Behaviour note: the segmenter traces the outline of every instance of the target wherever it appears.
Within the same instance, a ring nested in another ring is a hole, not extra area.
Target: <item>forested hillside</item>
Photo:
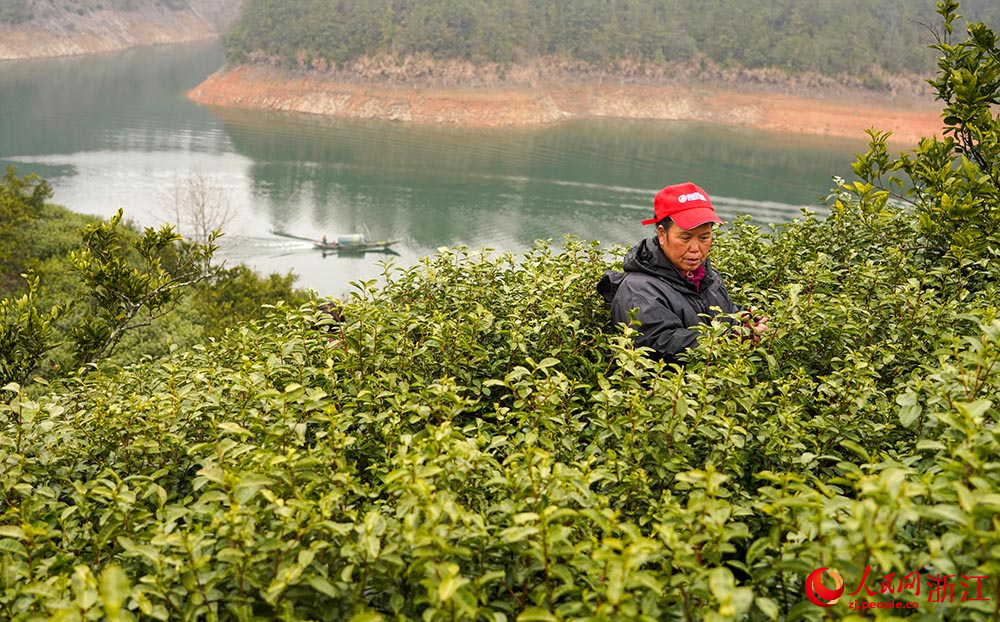
[[[228,29],[235,19],[241,0],[0,0],[0,60],[73,55],[118,50],[143,45],[176,43],[215,38]]]
[[[210,10],[222,10],[226,8],[236,6],[237,2],[229,0],[60,0],[0,0],[0,23],[15,25],[31,22],[43,22],[75,17],[79,18],[103,11],[109,11],[127,13],[145,13],[162,10],[171,11],[180,11],[189,9]]]
[[[544,57],[599,65],[660,64],[705,61],[722,67],[775,68],[794,73],[811,72],[836,76],[863,76],[885,74],[932,74],[935,58],[926,48],[934,39],[926,24],[935,24],[934,3],[930,0],[820,0],[619,0],[418,0],[247,0],[240,18],[228,38],[228,57],[233,62],[264,59],[290,66],[328,68],[364,58],[417,56],[512,64]],[[1000,21],[1000,4],[992,0],[963,2],[962,11],[970,20]]]

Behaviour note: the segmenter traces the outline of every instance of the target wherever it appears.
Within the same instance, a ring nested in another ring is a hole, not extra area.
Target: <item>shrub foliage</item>
[[[11,382],[24,386],[37,373],[50,378],[72,373],[99,360],[103,363],[127,363],[145,356],[161,356],[171,345],[188,347],[205,339],[218,336],[239,319],[263,317],[262,304],[279,300],[302,302],[309,299],[309,293],[294,288],[294,274],[262,276],[242,266],[226,270],[210,265],[218,232],[206,234],[201,242],[186,241],[169,225],[141,230],[122,220],[121,210],[108,221],[72,213],[63,207],[46,203],[52,194],[49,184],[35,175],[19,177],[11,166],[0,181],[0,302],[0,386]]]
[[[37,400],[16,398],[4,409],[0,609],[9,619],[82,618],[357,620],[758,619],[822,617],[822,610],[804,599],[801,582],[813,568],[834,567],[855,587],[867,566],[878,576],[911,571],[996,578],[998,533],[993,521],[1000,497],[993,397],[1000,386],[1000,327],[993,290],[969,292],[959,273],[946,269],[920,270],[900,258],[896,235],[883,243],[865,236],[866,209],[854,202],[824,221],[810,215],[768,234],[741,221],[722,241],[718,259],[742,300],[767,305],[777,329],[758,348],[724,337],[724,326],[711,326],[683,369],[665,369],[634,348],[627,335],[603,332],[607,312],[592,286],[610,262],[598,245],[569,240],[558,254],[543,243],[521,258],[448,250],[396,275],[382,290],[362,282],[337,321],[314,307],[275,306],[268,320],[240,327],[214,343],[105,377],[95,373]],[[918,615],[991,619],[992,602],[923,602]]]

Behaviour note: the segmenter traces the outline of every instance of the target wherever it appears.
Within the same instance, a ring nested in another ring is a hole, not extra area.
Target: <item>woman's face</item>
[[[706,260],[712,245],[712,231],[713,223],[706,223],[690,230],[681,229],[676,223],[671,223],[668,229],[658,225],[657,231],[660,246],[669,261],[680,271],[685,274],[693,272]]]

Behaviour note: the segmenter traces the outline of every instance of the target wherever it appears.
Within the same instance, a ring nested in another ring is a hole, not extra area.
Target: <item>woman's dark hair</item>
[[[665,231],[668,231],[673,221],[669,216],[667,216],[657,222],[657,228],[661,226],[663,227]]]

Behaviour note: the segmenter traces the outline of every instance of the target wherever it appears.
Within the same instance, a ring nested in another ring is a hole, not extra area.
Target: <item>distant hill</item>
[[[207,39],[218,36],[230,26],[237,16],[242,0],[58,0],[0,0],[0,60],[81,54],[110,51],[143,45],[173,43]]]
[[[679,65],[716,75],[746,70],[765,76],[769,70],[792,76],[814,74],[885,89],[895,76],[929,76],[934,70],[934,54],[926,48],[935,39],[926,24],[938,24],[933,0],[786,0],[705,0],[697,3],[686,0],[337,0],[247,0],[226,42],[229,62],[278,65],[288,68],[333,71],[416,80],[435,76],[425,61],[468,62],[504,74],[504,68],[544,63],[561,71],[604,71],[620,78],[663,80]],[[961,13],[973,20],[1000,23],[1000,4],[994,0],[964,0]]]

